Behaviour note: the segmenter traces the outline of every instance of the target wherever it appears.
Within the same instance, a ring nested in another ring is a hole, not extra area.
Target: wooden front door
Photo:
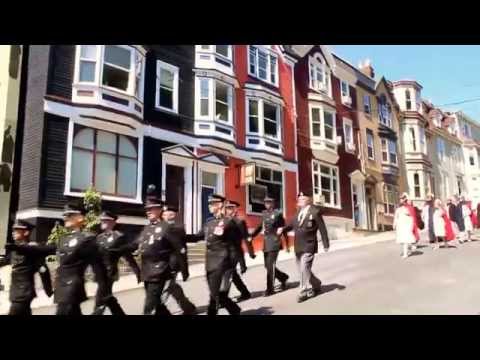
[[[165,197],[167,204],[172,205],[178,208],[178,213],[177,220],[182,223],[184,222],[184,194],[185,186],[184,173],[184,169],[185,168],[166,164],[166,192]]]

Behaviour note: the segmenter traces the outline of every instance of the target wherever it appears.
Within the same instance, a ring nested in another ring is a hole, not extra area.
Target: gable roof
[[[382,83],[385,85],[386,91],[390,99],[394,105],[397,110],[401,109],[400,108],[393,93],[391,84],[386,80],[385,76],[381,76],[383,77],[377,82],[375,88],[377,92],[379,87]]]
[[[314,46],[318,46],[320,49],[328,65],[334,74],[336,65],[332,54],[328,46],[324,45],[284,45],[285,49],[290,53],[297,57],[302,58],[310,52]],[[288,46],[288,51],[287,49]]]

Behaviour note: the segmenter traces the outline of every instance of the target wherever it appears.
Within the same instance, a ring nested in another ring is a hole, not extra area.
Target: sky
[[[394,81],[404,79],[414,79],[422,85],[422,98],[431,101],[434,105],[446,110],[461,110],[474,119],[480,122],[480,46],[475,45],[359,45],[327,45],[332,52],[356,66],[361,60],[370,59],[375,72],[376,80],[384,76],[389,80]],[[472,99],[479,99],[475,101],[452,105],[444,105]]]

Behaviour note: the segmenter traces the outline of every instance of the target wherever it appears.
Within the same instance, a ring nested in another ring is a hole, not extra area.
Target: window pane
[[[200,106],[200,110],[201,116],[208,116],[209,114],[209,100],[208,102],[209,96],[209,79],[202,78],[200,81],[200,99],[201,97]]]
[[[260,178],[264,180],[271,180],[271,170],[267,168],[260,167]]]
[[[330,175],[330,168],[326,166],[321,165],[320,168],[321,173],[324,174]]]
[[[81,61],[80,64],[80,79],[78,79],[82,82],[94,82],[95,80],[95,74],[96,64],[95,62],[91,62]]]
[[[324,121],[325,125],[327,125],[331,127],[333,127],[333,114],[328,112],[324,112]]]
[[[320,137],[321,135],[321,127],[320,123],[313,123],[312,126],[312,136]]]
[[[319,184],[318,186],[318,175],[314,175],[314,187],[317,188],[318,188]]]
[[[159,106],[164,107],[169,109],[173,109],[173,91],[165,88],[160,88],[159,93]]]
[[[217,185],[217,174],[215,173],[206,172],[202,172],[202,185],[214,187],[218,186]]]
[[[227,121],[228,123],[228,105],[217,101],[216,104],[216,119],[218,120]]]
[[[320,123],[320,109],[318,108],[312,108],[312,122],[315,123]]]
[[[113,194],[115,191],[115,181],[116,171],[115,164],[116,160],[115,156],[106,154],[97,154],[96,158],[95,175],[95,189],[101,192]]]
[[[103,152],[107,152],[112,154],[116,154],[116,135],[112,133],[101,131],[97,131],[97,150]]]
[[[259,69],[258,74],[261,79],[267,80],[267,58],[266,54],[260,51],[258,51],[258,63]]]
[[[341,87],[342,95],[344,96],[348,95],[348,87],[347,83],[342,81],[341,83]]]
[[[132,197],[136,197],[137,183],[137,161],[132,159],[120,158],[119,161],[118,189],[118,195],[120,195]]]
[[[322,191],[322,192],[323,197],[324,195],[325,203],[330,204],[331,204],[331,195],[329,191]]]
[[[229,45],[216,45],[216,53],[217,53],[226,57],[229,57],[228,51],[229,47]]]
[[[88,149],[93,150],[94,146],[94,133],[93,129],[83,129],[79,131],[78,131],[74,138],[73,146],[80,147]]]
[[[255,74],[256,72],[256,48],[254,47],[250,47],[249,50],[249,56],[250,68],[249,72]]]
[[[325,127],[325,138],[328,139],[333,140],[334,135],[333,134],[333,128]]]
[[[72,156],[71,181],[71,186],[72,190],[85,190],[92,182],[93,157],[93,153],[76,149],[73,149]]]
[[[259,131],[258,126],[258,102],[254,100],[249,100],[249,126],[250,132],[257,132]]]
[[[166,87],[170,89],[173,89],[174,83],[174,73],[166,69],[161,68],[160,71],[160,86],[162,86]]]
[[[271,56],[270,57],[270,75],[271,79],[269,80],[273,83],[276,83],[276,78],[277,64],[277,60],[275,57]]]
[[[120,138],[119,147],[119,154],[122,156],[134,157],[136,158],[137,156],[137,152],[136,145],[130,140],[127,137],[120,135],[119,140]]]
[[[282,182],[282,172],[277,171],[273,171],[273,181],[280,182]]]
[[[126,91],[128,87],[129,72],[122,70],[106,65],[104,65],[103,75],[103,79],[102,83],[104,85]]]
[[[83,59],[96,60],[97,46],[95,45],[82,45],[81,48],[81,53],[80,57]]]
[[[219,82],[216,82],[216,119],[219,119],[224,121],[228,121],[228,114],[229,110],[228,105],[228,91],[229,87]]]
[[[277,107],[273,105],[269,104],[265,102],[264,105],[264,117],[272,120],[275,121],[277,120]]]
[[[273,137],[277,137],[277,124],[274,122],[269,121],[265,119],[264,124],[264,130],[265,134]]]
[[[105,61],[111,64],[122,67],[128,70],[130,69],[131,61],[131,53],[129,50],[122,48],[118,46],[110,45],[105,45]]]

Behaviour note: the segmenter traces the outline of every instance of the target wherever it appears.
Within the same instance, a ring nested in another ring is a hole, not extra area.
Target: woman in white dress
[[[466,202],[464,197],[462,195],[461,199],[462,213],[464,219],[465,227],[465,237],[466,237],[465,241],[471,241],[471,234],[473,231],[473,224],[471,218],[471,216],[472,212]]]
[[[403,249],[402,258],[406,258],[410,255],[409,246],[417,241],[415,234],[415,220],[413,216],[412,217],[412,212],[407,203],[408,201],[408,194],[403,193],[400,198],[400,206],[396,209],[393,226],[396,231],[396,243],[401,244]]]
[[[433,245],[433,250],[439,249],[439,243],[444,241],[446,246],[446,225],[444,217],[445,213],[442,207],[442,202],[437,198],[434,203],[434,208],[435,208],[433,216],[434,231],[435,237],[435,242]]]

